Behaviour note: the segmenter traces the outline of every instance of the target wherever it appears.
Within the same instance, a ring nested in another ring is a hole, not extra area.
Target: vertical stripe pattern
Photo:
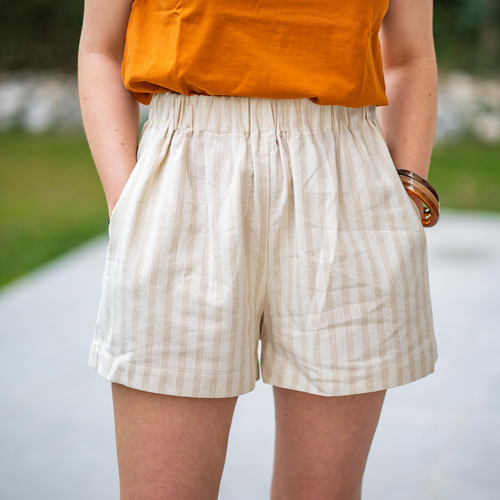
[[[437,356],[432,322],[425,234],[415,207],[400,182],[377,121],[375,107],[347,108],[315,104],[308,99],[268,99],[249,97],[168,94],[155,94],[139,145],[138,161],[111,216],[108,247],[100,307],[88,363],[108,380],[149,392],[195,397],[228,397],[251,391],[259,377],[258,342],[263,342],[260,369],[264,381],[277,386],[327,396],[354,394],[385,389],[417,380],[432,372]]]

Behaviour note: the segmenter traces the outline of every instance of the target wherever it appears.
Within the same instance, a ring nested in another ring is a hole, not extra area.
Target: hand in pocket
[[[120,172],[121,175],[114,177],[112,181],[108,183],[106,188],[105,193],[108,209],[109,218],[111,219],[114,210],[120,198],[131,175],[133,168],[132,170]]]

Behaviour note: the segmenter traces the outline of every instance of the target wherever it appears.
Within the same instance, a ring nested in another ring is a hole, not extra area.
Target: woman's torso
[[[308,98],[318,104],[332,104],[353,107],[387,104],[378,33],[390,0],[217,0],[135,0],[129,22],[123,65],[124,83],[142,103],[148,103],[152,93],[171,91],[184,94],[235,95],[271,98]]]

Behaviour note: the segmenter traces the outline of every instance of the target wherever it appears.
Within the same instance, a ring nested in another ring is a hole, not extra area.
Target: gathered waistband
[[[295,99],[277,99],[239,96],[187,95],[171,92],[153,94],[149,112],[149,120],[154,125],[162,127],[172,127],[178,129],[191,129],[195,131],[206,131],[216,133],[255,133],[302,132],[326,129],[334,130],[342,128],[361,127],[367,120],[374,120],[376,107],[372,106],[357,108],[350,108],[333,105],[317,105],[307,98]]]

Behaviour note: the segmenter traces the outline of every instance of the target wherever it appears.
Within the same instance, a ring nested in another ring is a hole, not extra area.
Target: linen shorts
[[[328,397],[370,392],[409,383],[432,373],[437,357],[429,289],[425,235],[416,206],[403,189],[382,134],[374,106],[357,109],[315,104],[308,99],[275,99],[229,96],[184,95],[171,92],[154,95],[139,144],[137,163],[111,216],[101,299],[89,362],[105,379],[143,391],[189,397],[229,397],[252,391],[261,371],[263,381],[276,386]]]

